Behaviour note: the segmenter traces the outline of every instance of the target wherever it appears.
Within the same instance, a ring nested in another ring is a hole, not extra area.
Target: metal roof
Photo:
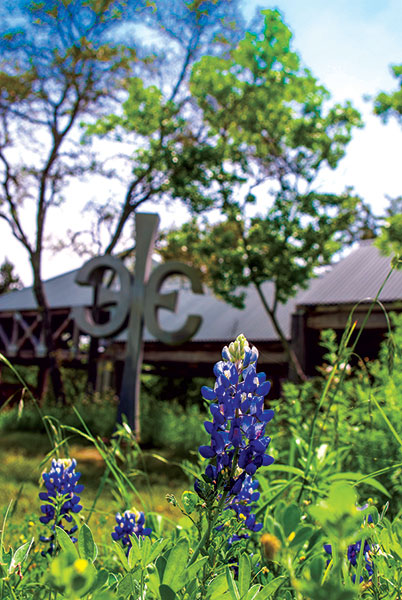
[[[74,280],[78,270],[77,269],[52,278],[44,282],[45,290],[48,301],[51,308],[64,308],[78,306],[89,306],[92,301],[92,291],[90,287],[77,285]],[[0,295],[0,311],[15,311],[36,310],[37,306],[32,287],[27,287],[20,290],[16,290],[2,295]]]
[[[233,339],[242,332],[249,340],[270,340],[274,341],[279,339],[268,317],[265,312],[255,289],[249,288],[245,290],[245,310],[238,309],[216,298],[210,290],[204,288],[204,294],[194,294],[188,289],[179,289],[177,313],[161,309],[159,313],[160,325],[167,330],[177,329],[182,325],[189,314],[202,315],[203,321],[199,331],[192,339],[196,341],[224,341]],[[52,309],[63,308],[67,309],[76,306],[91,306],[93,293],[91,286],[81,286],[75,283],[75,277],[78,270],[74,270],[51,279],[44,282],[48,303]],[[0,311],[17,311],[35,310],[37,306],[32,287],[21,289],[0,296]],[[285,335],[290,339],[290,330],[291,316],[295,306],[295,300],[291,300],[285,305],[278,305],[278,318],[283,328]],[[273,285],[268,282],[262,286],[268,302],[272,300]],[[144,340],[155,340],[147,330],[144,333]],[[125,331],[115,339],[125,339]]]
[[[352,252],[319,278],[312,280],[308,289],[300,292],[285,305],[278,305],[278,319],[287,338],[290,339],[291,316],[297,306],[325,304],[348,304],[375,297],[390,268],[390,258],[382,256],[377,248],[371,242],[361,242],[358,248]],[[215,297],[210,290],[206,289],[204,295],[194,294],[188,289],[180,289],[177,314],[161,309],[159,315],[161,327],[167,330],[179,329],[189,314],[201,315],[204,320],[193,341],[225,341],[234,339],[241,332],[251,341],[275,341],[279,339],[263,307],[256,291],[252,286],[245,290],[245,310],[238,309]],[[76,306],[90,306],[92,302],[92,288],[88,286],[80,286],[75,283],[76,269],[46,281],[44,285],[49,304],[53,308],[70,308]],[[35,310],[37,306],[33,293],[32,287],[0,295],[0,311],[16,311]],[[394,271],[380,295],[381,301],[391,301],[402,300],[402,271]],[[272,299],[273,283],[267,282],[262,287],[269,304]],[[150,341],[154,339],[149,332],[145,330],[144,339]],[[125,331],[117,339],[125,340]]]
[[[245,290],[245,310],[238,309],[215,297],[210,290],[206,289],[204,294],[194,294],[187,290],[180,290],[176,316],[165,310],[159,310],[159,318],[162,329],[175,329],[181,326],[189,314],[199,314],[203,319],[200,329],[192,339],[194,341],[231,341],[242,333],[251,341],[275,341],[279,339],[256,291],[252,286]],[[277,314],[278,320],[287,338],[290,339],[291,315],[295,311],[296,300],[292,299],[285,305],[279,305]],[[273,283],[267,282],[263,286],[263,291],[269,304],[272,300]],[[146,340],[152,340],[151,335],[146,331],[144,336]]]
[[[383,256],[371,240],[360,241],[359,246],[347,256],[336,264],[324,275],[311,281],[308,289],[298,295],[297,305],[353,304],[357,302],[372,299],[376,296],[390,269],[390,256]],[[395,270],[385,285],[379,297],[382,302],[391,302],[402,300],[402,270]]]

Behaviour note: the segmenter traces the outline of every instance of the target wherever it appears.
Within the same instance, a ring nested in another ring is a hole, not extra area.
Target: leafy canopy
[[[402,257],[402,196],[390,200],[386,213],[385,223],[380,236],[377,241],[377,245],[384,254],[389,254],[393,253],[397,256]],[[388,93],[384,92],[380,92],[374,100],[374,112],[386,123],[391,118],[395,118],[400,125],[402,125],[402,64],[392,66],[392,71],[398,86],[396,91]],[[402,267],[400,260],[397,264],[398,268]]]
[[[334,253],[358,234],[357,227],[353,227],[360,201],[349,190],[340,195],[319,192],[314,189],[313,184],[323,164],[335,168],[344,153],[354,127],[361,125],[360,115],[350,104],[329,106],[329,93],[301,64],[300,57],[291,49],[291,34],[277,10],[263,12],[264,20],[261,30],[255,33],[249,32],[228,57],[205,56],[194,66],[191,77],[191,91],[201,111],[205,142],[214,147],[221,161],[214,185],[221,195],[221,207],[225,221],[212,225],[193,221],[177,231],[170,232],[162,249],[163,255],[171,257],[177,254],[204,268],[209,283],[219,295],[238,304],[237,287],[252,284],[260,285],[267,280],[275,282],[274,303],[285,302],[313,276],[315,267],[329,262]],[[250,205],[257,200],[252,186],[261,185],[258,210],[250,217]]]
[[[254,285],[291,361],[297,363],[276,316],[278,303],[285,303],[301,287],[305,287],[319,265],[328,263],[336,251],[359,235],[359,228],[355,223],[361,201],[348,189],[341,195],[316,190],[314,183],[322,167],[335,168],[344,154],[354,128],[361,126],[360,114],[348,103],[331,105],[329,93],[302,64],[299,55],[291,48],[291,33],[277,10],[262,11],[263,21],[258,30],[247,33],[232,52],[224,56],[204,56],[193,68],[190,80],[190,91],[198,108],[202,142],[205,147],[213,148],[218,164],[205,172],[213,178],[212,187],[219,199],[220,217],[216,224],[195,219],[178,230],[168,232],[161,245],[161,252],[166,258],[179,257],[201,268],[206,280],[216,293],[237,306],[241,306],[243,297],[240,287]],[[273,293],[267,298],[261,285],[266,281],[273,283]],[[298,365],[297,370],[302,378],[302,371]]]

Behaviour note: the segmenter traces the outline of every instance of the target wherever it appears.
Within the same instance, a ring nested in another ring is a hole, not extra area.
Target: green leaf
[[[77,548],[67,533],[63,529],[58,526],[55,527],[56,537],[58,542],[62,550],[70,554],[74,554],[77,558],[79,557]]]
[[[96,592],[92,599],[93,600],[115,600],[115,596],[110,593],[110,592],[106,590],[102,590],[97,592]]]
[[[262,585],[256,584],[250,588],[246,597],[246,600],[255,600],[259,591],[260,591]]]
[[[159,587],[159,592],[161,599],[162,600],[175,600],[176,598],[176,594],[172,589],[172,588],[165,584],[161,584]]]
[[[274,464],[269,466],[269,471],[275,471],[287,473],[291,473],[299,476],[302,477],[304,476],[304,471],[296,467],[285,465]]]
[[[151,563],[154,562],[157,557],[162,551],[167,544],[168,543],[168,539],[162,539],[162,538],[152,543],[152,545],[148,553],[146,566]]]
[[[300,522],[301,514],[299,507],[295,504],[290,504],[292,505],[287,506],[283,514],[282,521],[285,536],[287,537],[293,532],[295,532]]]
[[[221,573],[211,581],[207,588],[207,596],[215,600],[215,598],[219,598],[228,592],[229,589],[225,573]]]
[[[402,441],[395,429],[382,408],[379,404],[374,395],[372,395],[372,398],[376,406],[380,412],[389,429],[396,440],[402,449]]]
[[[118,586],[118,594],[126,598],[130,597],[132,593],[135,599],[139,595],[140,588],[139,584],[133,573],[127,573],[119,583]]]
[[[273,580],[263,587],[261,591],[255,596],[255,600],[268,600],[278,589],[287,578],[284,576],[279,576]]]
[[[323,576],[324,572],[324,559],[320,556],[316,556],[311,560],[310,567],[310,573],[313,580],[318,583],[320,582]]]
[[[129,569],[133,569],[136,564],[140,562],[142,563],[142,550],[140,546],[140,539],[135,535],[131,535],[130,539],[132,543],[128,556],[128,563]],[[146,566],[145,564],[141,566]]]
[[[185,539],[180,539],[173,547],[170,551],[164,571],[163,576],[162,583],[172,588],[175,592],[179,590],[184,572],[185,570],[189,553],[189,542]]]
[[[238,589],[239,587],[240,596],[243,597],[247,592],[250,586],[251,576],[251,563],[250,559],[248,555],[243,553],[240,557],[239,560]]]
[[[7,571],[11,563],[13,555],[13,551],[11,547],[9,547],[7,553],[3,548],[3,553],[2,562],[0,563],[0,567],[3,572],[3,567],[7,567],[6,568]],[[4,572],[4,576],[6,574],[5,570]]]
[[[188,514],[191,514],[199,501],[199,499],[198,495],[191,491],[184,491],[181,498],[184,508]]]
[[[102,568],[98,571],[97,571],[95,580],[90,590],[90,593],[92,593],[104,586],[108,584],[109,578],[109,574],[107,570]]]
[[[140,542],[141,556],[141,564],[144,569],[150,562],[152,562],[150,559],[151,553],[151,546],[152,546],[150,538],[147,536],[143,538],[142,538]]]
[[[195,579],[198,573],[203,566],[208,560],[207,556],[199,559],[195,562],[186,568],[182,575],[182,580],[180,583],[180,587],[182,587],[191,581]]]
[[[313,526],[309,525],[299,527],[296,531],[296,533],[294,539],[290,542],[290,547],[295,547],[303,545],[307,540],[309,540],[312,535],[314,531],[314,530]]]
[[[113,542],[113,546],[116,553],[124,569],[127,571],[130,569],[127,557],[121,546],[118,542],[114,541]]]
[[[16,550],[11,560],[10,565],[8,570],[10,574],[14,570],[18,564],[22,564],[26,559],[29,553],[31,548],[34,541],[33,537],[30,542],[25,543]]]
[[[83,524],[79,532],[78,539],[78,547],[79,553],[81,558],[85,558],[89,561],[94,562],[98,554],[98,550],[93,538],[92,533],[88,525]]]
[[[6,510],[4,518],[2,527],[0,531],[0,563],[4,562],[3,561],[4,545],[4,537],[8,515],[11,509],[11,508],[13,501],[11,499]],[[6,365],[8,361],[0,354],[0,358],[5,360]]]
[[[155,562],[156,567],[158,572],[160,581],[162,582],[167,563],[167,559],[163,556],[159,556]]]
[[[343,480],[346,481],[354,481],[356,486],[360,483],[364,483],[376,489],[388,497],[390,497],[389,493],[384,486],[373,477],[367,476],[361,473],[357,472],[344,472],[340,473],[336,473],[328,476],[328,480],[331,481]]]
[[[240,600],[240,595],[235,581],[232,573],[228,566],[227,568],[226,566],[226,578],[228,586],[228,587],[232,600]]]
[[[275,522],[273,517],[269,514],[269,508],[266,512],[264,519],[263,527],[263,531],[269,532],[273,532],[274,530],[274,526]]]
[[[115,585],[116,587],[118,583],[118,579],[117,576],[113,573],[109,573],[108,576],[107,584],[108,588],[115,588]]]

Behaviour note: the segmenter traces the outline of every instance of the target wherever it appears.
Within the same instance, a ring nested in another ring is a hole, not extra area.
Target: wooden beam
[[[41,318],[38,314],[31,325],[29,325],[25,322],[24,318],[20,313],[16,313],[16,319],[21,327],[24,331],[23,336],[17,340],[17,345],[18,349],[21,349],[24,343],[29,339],[32,343],[32,344],[36,351],[39,341],[33,333],[33,332],[41,321]]]
[[[56,331],[52,333],[53,340],[56,342],[57,340],[69,325],[71,322],[71,314],[69,313]]]
[[[0,338],[4,345],[5,351],[7,354],[9,344],[10,342],[6,335],[6,334],[0,322]]]
[[[318,330],[329,329],[327,328],[336,329],[344,329],[346,325],[349,315],[349,313],[338,312],[340,313],[327,313],[311,314],[307,316],[306,324],[308,328]],[[365,326],[366,329],[387,329],[387,325],[385,317],[383,313],[372,313],[369,318],[367,323]],[[364,314],[355,312],[353,316],[353,321],[357,321],[357,328],[362,324],[366,316],[366,311]]]
[[[167,348],[166,350],[147,350],[145,347],[144,358],[144,362],[171,362],[191,364],[192,363],[199,363],[212,364],[220,359],[220,352],[198,350],[190,351],[185,351],[178,349]],[[283,363],[287,362],[286,355],[284,352],[263,352],[260,356],[259,362],[264,364],[271,363]]]

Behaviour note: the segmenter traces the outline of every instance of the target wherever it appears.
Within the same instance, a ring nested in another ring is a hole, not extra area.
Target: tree
[[[14,274],[14,265],[6,258],[0,267],[0,295],[1,295],[10,291],[17,290],[22,287],[22,283],[18,275]]]
[[[157,2],[154,18],[159,27],[159,38],[164,44],[162,54],[157,46],[145,72],[126,81],[127,98],[119,110],[88,125],[84,139],[89,145],[100,139],[117,144],[116,155],[127,160],[113,171],[113,177],[120,179],[125,189],[123,200],[119,197],[106,206],[103,201],[94,205],[97,221],[106,223],[108,230],[104,247],[105,254],[114,252],[132,215],[150,199],[166,204],[180,199],[192,212],[199,213],[215,205],[218,200],[213,182],[219,173],[215,171],[219,162],[214,144],[204,143],[200,126],[199,114],[188,88],[191,70],[196,61],[203,55],[223,56],[227,54],[243,32],[238,0],[228,0],[221,2],[215,0],[193,1],[183,0],[173,3],[168,0]],[[121,142],[130,149],[124,155],[120,148]]]
[[[391,118],[396,118],[397,121],[402,124],[402,64],[392,66],[391,69],[394,77],[397,81],[399,88],[395,91],[390,93],[384,92],[379,93],[374,100],[374,113],[382,118],[385,123]]]
[[[385,255],[389,255],[393,254],[400,259],[395,263],[398,268],[402,268],[402,197],[396,197],[398,198],[389,199],[389,206],[386,208],[384,222],[381,232],[375,243],[380,250]]]
[[[120,168],[109,167],[109,162],[101,159],[97,148],[81,141],[80,123],[95,122],[109,114],[116,114],[129,89],[134,96],[127,104],[129,115],[138,124],[134,143],[141,160],[122,175],[127,189],[123,201],[111,208],[106,197],[95,203],[100,221],[115,227],[106,246],[107,254],[114,251],[129,217],[146,200],[162,192],[161,178],[154,178],[159,164],[171,161],[167,172],[172,173],[173,157],[166,158],[165,148],[176,116],[175,99],[181,97],[183,104],[190,66],[204,49],[225,48],[238,35],[229,16],[236,10],[238,0],[193,2],[181,0],[174,4],[174,16],[170,1],[126,0],[46,0],[42,2],[20,0],[7,11],[0,7],[0,15],[4,21],[0,38],[0,176],[1,180],[0,215],[9,225],[13,234],[26,250],[32,267],[34,293],[42,317],[50,369],[56,396],[63,396],[61,378],[54,355],[51,331],[51,316],[42,280],[43,253],[46,236],[46,219],[50,208],[58,208],[65,199],[65,192],[70,182],[98,175],[118,179]],[[158,41],[151,47],[139,43],[136,26],[147,27],[148,38]],[[174,82],[158,107],[159,89],[169,80]],[[146,88],[144,81],[155,83],[150,89]],[[159,132],[153,136],[155,121]],[[71,235],[76,239],[80,232],[74,231]]]
[[[383,253],[388,254],[394,253],[402,257],[402,196],[393,199],[389,199],[389,205],[386,210],[385,223],[380,236],[377,241],[377,245]],[[396,91],[390,93],[380,92],[376,97],[374,101],[374,111],[385,123],[391,118],[395,118],[402,126],[402,64],[392,66],[392,71],[399,87]],[[401,267],[401,262],[399,261],[399,267]]]
[[[359,237],[360,225],[356,221],[361,201],[348,189],[341,195],[319,192],[313,187],[318,174],[324,166],[334,169],[345,153],[353,128],[361,125],[359,113],[348,103],[329,106],[329,93],[301,64],[300,57],[290,48],[291,34],[278,11],[263,11],[264,23],[255,33],[248,32],[233,51],[226,57],[204,56],[192,69],[190,89],[202,115],[202,138],[205,146],[212,147],[219,161],[210,172],[215,193],[219,197],[223,220],[214,226],[196,219],[177,230],[168,233],[161,248],[164,258],[178,256],[201,268],[214,291],[228,301],[238,306],[243,302],[238,287],[254,285],[289,358],[290,363],[300,379],[305,377],[297,358],[287,341],[276,316],[278,303],[285,303],[301,287],[305,287],[319,265],[326,264],[343,245]],[[263,294],[262,283],[268,280],[275,285],[271,303]]]
[[[48,0],[44,2],[23,2],[15,5],[16,12],[4,21],[0,44],[0,174],[1,180],[0,217],[8,223],[13,234],[27,251],[33,272],[33,290],[42,317],[45,341],[55,395],[63,398],[62,383],[53,350],[50,312],[42,280],[42,266],[46,219],[50,207],[58,207],[62,201],[64,189],[71,180],[101,169],[93,155],[80,145],[76,129],[80,120],[108,109],[120,88],[122,76],[127,76],[136,57],[135,50],[108,43],[108,36],[124,14],[126,3],[122,0],[69,0],[62,2]],[[130,6],[139,8],[141,4],[133,2]]]

